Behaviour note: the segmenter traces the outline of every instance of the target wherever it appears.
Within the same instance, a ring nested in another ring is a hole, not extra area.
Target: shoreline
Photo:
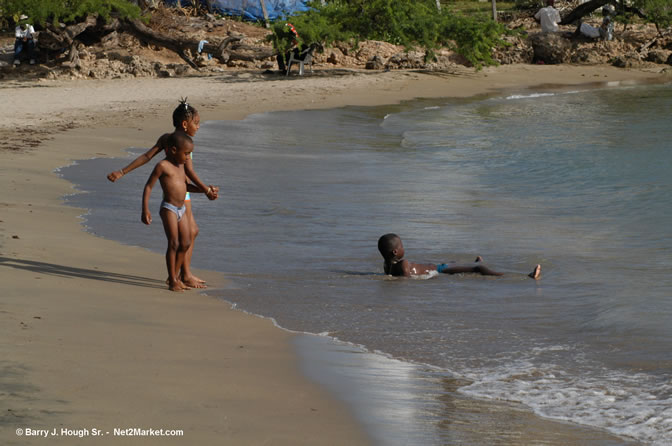
[[[7,159],[1,170],[8,194],[0,224],[2,263],[8,294],[0,305],[0,318],[5,342],[0,345],[5,387],[10,389],[0,435],[10,444],[27,444],[13,432],[20,426],[113,428],[112,424],[183,429],[191,433],[181,441],[208,444],[213,441],[235,444],[271,441],[275,444],[366,444],[371,442],[343,404],[301,375],[288,335],[268,321],[227,308],[220,301],[198,294],[164,292],[162,256],[85,233],[77,220],[82,211],[63,204],[63,196],[72,191],[72,185],[54,175],[54,170],[80,158],[117,157],[128,147],[148,146],[170,128],[170,114],[180,96],[187,96],[205,120],[240,119],[250,114],[282,110],[389,104],[421,97],[467,97],[503,89],[526,89],[542,85],[580,85],[592,82],[659,81],[661,74],[604,67],[513,66],[456,76],[410,72],[397,72],[283,80],[265,80],[240,74],[222,78],[152,79],[105,81],[40,82],[32,86],[2,86],[0,92],[9,99],[1,128]],[[215,286],[223,282],[217,273],[203,272]],[[231,381],[243,387],[220,385]],[[164,437],[157,444],[175,441]]]

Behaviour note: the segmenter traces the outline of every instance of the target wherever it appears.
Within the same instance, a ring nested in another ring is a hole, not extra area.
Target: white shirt
[[[540,20],[541,27],[543,32],[558,32],[558,24],[561,20],[560,14],[557,9],[552,6],[548,6],[541,9],[535,14],[535,19]]]
[[[34,29],[32,25],[27,24],[22,27],[21,25],[17,26],[15,29],[15,35],[17,39],[22,39],[28,37],[28,38],[32,38],[33,34],[35,33]]]

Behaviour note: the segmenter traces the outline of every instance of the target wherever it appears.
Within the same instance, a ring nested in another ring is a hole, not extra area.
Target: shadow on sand
[[[12,258],[0,257],[0,266],[4,267],[17,269],[55,276],[86,279],[123,284],[127,285],[162,289],[166,289],[166,284],[160,280],[139,276],[102,271],[95,269],[87,269],[30,260],[25,260]]]

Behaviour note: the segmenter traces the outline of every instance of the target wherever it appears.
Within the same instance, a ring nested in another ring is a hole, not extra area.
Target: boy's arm
[[[219,187],[208,186],[203,183],[194,171],[193,166],[192,160],[188,158],[185,164],[185,172],[187,176],[191,181],[196,188],[188,188],[189,192],[205,193],[210,200],[215,200],[218,196]]]
[[[211,187],[207,187],[205,191],[199,187],[187,181],[187,191],[193,193],[208,193],[209,189],[211,189]]]
[[[157,180],[161,175],[163,171],[162,164],[158,163],[153,170],[148,179],[145,186],[143,191],[142,210],[141,221],[147,225],[151,224],[152,220],[148,205],[152,189]]]
[[[205,193],[209,200],[214,200],[218,198],[218,194],[219,188],[215,186],[209,186],[204,190],[193,184],[187,181],[187,191],[194,193]]]
[[[138,157],[129,164],[120,170],[109,173],[107,177],[109,181],[114,182],[133,170],[147,163],[162,150],[165,144],[165,140],[169,134],[164,134],[159,138],[154,146]]]

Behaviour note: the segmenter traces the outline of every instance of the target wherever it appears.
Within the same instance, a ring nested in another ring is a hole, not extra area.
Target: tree
[[[139,18],[141,12],[138,6],[127,0],[0,0],[0,15],[6,19],[10,18],[13,22],[17,22],[20,15],[24,14],[28,16],[33,24],[45,26],[49,23],[54,24],[63,23],[67,24],[82,20],[94,13],[108,21],[113,14],[123,18]]]
[[[459,53],[476,66],[495,63],[491,54],[494,47],[503,43],[502,35],[507,32],[505,27],[486,17],[463,16],[452,11],[448,8],[437,9],[435,0],[332,0],[323,5],[318,2],[312,2],[310,10],[299,13],[289,19],[299,32],[299,44],[319,43],[327,46],[335,41],[353,41],[355,45],[361,40],[379,40],[408,47],[420,46],[426,50],[426,59],[431,59],[438,47],[453,47]],[[284,54],[296,39],[288,35],[284,21],[274,23],[271,39],[277,51]]]
[[[634,0],[634,2],[623,0],[619,1],[615,0],[589,0],[588,2],[581,4],[564,17],[560,24],[566,25],[576,22],[585,16],[606,5],[611,4],[616,6],[617,14],[627,17],[627,21],[631,16],[635,15],[647,22],[655,24],[659,34],[663,29],[672,26],[672,2],[669,0]]]
[[[649,22],[654,23],[659,33],[662,33],[662,29],[669,28],[672,24],[672,3],[668,0],[636,0],[634,6],[640,10]]]

